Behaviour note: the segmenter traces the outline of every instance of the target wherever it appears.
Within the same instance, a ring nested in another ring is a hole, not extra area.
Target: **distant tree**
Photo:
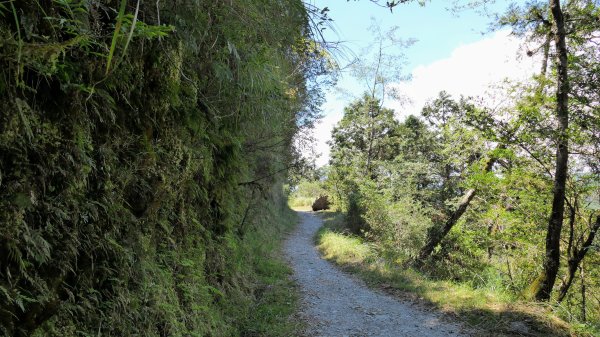
[[[597,131],[598,104],[599,100],[597,87],[600,71],[598,64],[599,57],[596,38],[600,27],[598,19],[599,7],[598,1],[567,1],[550,0],[530,2],[520,7],[514,4],[499,21],[501,26],[510,26],[514,33],[526,38],[528,45],[528,55],[542,54],[542,65],[536,91],[530,94],[528,99],[519,103],[516,109],[519,115],[514,136],[511,141],[522,149],[538,163],[553,182],[551,208],[547,222],[544,259],[542,264],[543,270],[531,286],[530,291],[537,300],[546,301],[550,299],[560,268],[561,254],[566,253],[569,263],[567,281],[562,284],[558,300],[562,300],[575,272],[578,258],[572,245],[574,232],[580,222],[588,222],[589,234],[593,233],[593,216],[587,219],[581,215],[585,212],[578,205],[578,191],[586,187],[581,185],[583,180],[574,177],[593,170],[597,157],[592,149]],[[569,227],[566,239],[563,234],[563,224],[567,216]],[[567,242],[566,252],[561,250],[561,241]],[[547,153],[550,146],[556,149],[555,154]],[[580,237],[577,242],[587,241],[585,237]],[[502,125],[502,121],[496,120],[496,125]]]
[[[389,29],[384,31],[377,21],[373,18],[371,24],[368,29],[371,34],[371,43],[362,50],[357,58],[349,65],[350,75],[356,79],[364,89],[366,94],[379,100],[380,107],[384,105],[388,99],[397,100],[403,99],[395,86],[399,82],[408,78],[403,75],[405,61],[404,50],[414,43],[415,39],[403,39],[398,36],[400,27],[394,26]]]
[[[331,165],[347,165],[352,158],[359,166],[362,174],[373,177],[375,162],[382,160],[389,160],[394,158],[398,152],[397,139],[398,123],[394,118],[393,110],[381,107],[379,100],[366,93],[361,99],[355,101],[345,108],[343,118],[334,128],[332,132],[331,150]]]
[[[477,188],[470,188],[463,192],[456,188],[459,182],[453,177],[461,176],[463,171],[472,164],[479,163],[485,149],[481,144],[477,144],[477,133],[472,133],[465,117],[466,111],[474,108],[466,100],[462,99],[458,102],[452,99],[448,93],[441,91],[436,99],[426,104],[421,113],[438,132],[437,140],[445,150],[440,150],[437,165],[441,176],[440,187],[440,201],[444,204],[451,199],[460,196],[458,204],[452,209],[446,210],[445,222],[434,225],[428,232],[425,244],[420,251],[415,261],[415,265],[420,265],[432,254],[434,250],[443,240],[465,212],[476,194]],[[482,165],[482,173],[489,173],[492,169],[497,160],[497,152],[488,150],[487,158]],[[458,142],[453,138],[461,134],[465,138],[471,136],[467,143],[462,137]]]

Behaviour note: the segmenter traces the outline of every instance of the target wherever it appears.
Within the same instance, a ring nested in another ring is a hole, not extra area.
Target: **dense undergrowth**
[[[420,116],[409,116],[401,122],[394,118],[395,112],[382,106],[382,101],[367,93],[344,108],[343,117],[333,129],[329,165],[315,170],[314,177],[291,188],[294,198],[312,196],[313,200],[325,192],[333,202],[333,208],[345,214],[345,229],[375,247],[378,255],[388,261],[391,269],[411,266],[439,280],[467,284],[476,289],[490,289],[513,301],[542,305],[572,326],[596,332],[600,326],[599,296],[600,282],[598,233],[600,226],[600,211],[596,205],[599,194],[598,128],[586,122],[599,122],[597,104],[592,108],[578,108],[579,102],[572,102],[571,108],[575,111],[569,148],[582,150],[570,159],[565,201],[567,207],[561,217],[564,223],[557,246],[549,239],[553,192],[558,186],[553,181],[553,161],[555,155],[550,145],[561,135],[549,131],[554,121],[547,109],[555,104],[550,87],[544,96],[540,88],[548,84],[537,79],[506,90],[507,105],[498,109],[486,107],[490,103],[462,98],[455,100],[444,92],[424,106]],[[594,51],[585,57],[598,59]],[[591,93],[589,101],[598,102]],[[557,271],[551,275],[545,269]],[[548,286],[555,275],[550,291]]]
[[[254,336],[291,334],[292,325],[283,316],[292,309],[294,296],[279,292],[286,282],[287,269],[271,255],[289,212],[281,189],[285,170],[296,160],[291,138],[315,119],[317,101],[315,78],[326,70],[322,54],[311,39],[308,14],[301,1],[198,1],[186,0],[147,2],[128,0],[97,1],[37,0],[0,2],[0,268],[0,334],[15,336]]]
[[[326,221],[315,237],[318,248],[326,259],[334,262],[345,269],[358,275],[368,283],[404,299],[426,304],[439,309],[454,319],[464,322],[478,336],[513,336],[517,335],[536,336],[594,336],[598,333],[592,327],[574,324],[569,324],[553,313],[550,307],[525,301],[499,287],[462,281],[453,281],[441,276],[400,264],[381,247],[349,232],[345,223],[346,219],[341,212],[326,212],[319,215]]]

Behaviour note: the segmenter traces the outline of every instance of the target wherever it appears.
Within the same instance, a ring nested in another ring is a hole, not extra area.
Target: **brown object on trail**
[[[312,209],[313,211],[326,210],[330,208],[330,203],[328,199],[328,196],[324,195],[326,196],[321,195],[323,196],[320,196],[314,201],[312,205]]]

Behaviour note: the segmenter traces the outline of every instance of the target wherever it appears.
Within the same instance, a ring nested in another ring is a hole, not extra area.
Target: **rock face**
[[[326,195],[324,196],[320,196],[314,201],[312,205],[312,209],[313,211],[326,210],[330,208],[330,203],[327,196]]]

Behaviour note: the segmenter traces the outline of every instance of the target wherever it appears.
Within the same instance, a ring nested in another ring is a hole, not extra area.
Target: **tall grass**
[[[285,233],[292,229],[298,220],[295,212],[285,209],[274,217],[264,220],[270,222],[277,221],[264,226],[260,226],[254,231],[248,234],[246,242],[245,256],[253,256],[253,267],[256,271],[257,279],[256,299],[243,325],[242,336],[271,336],[275,337],[284,336],[298,336],[299,332],[303,327],[303,322],[294,319],[298,304],[299,293],[295,283],[291,278],[292,270],[285,261],[281,258],[282,240]],[[246,257],[240,257],[242,261]]]
[[[312,206],[313,202],[314,202],[314,198],[304,197],[299,197],[295,198],[290,198],[288,204],[293,208],[308,207]]]

